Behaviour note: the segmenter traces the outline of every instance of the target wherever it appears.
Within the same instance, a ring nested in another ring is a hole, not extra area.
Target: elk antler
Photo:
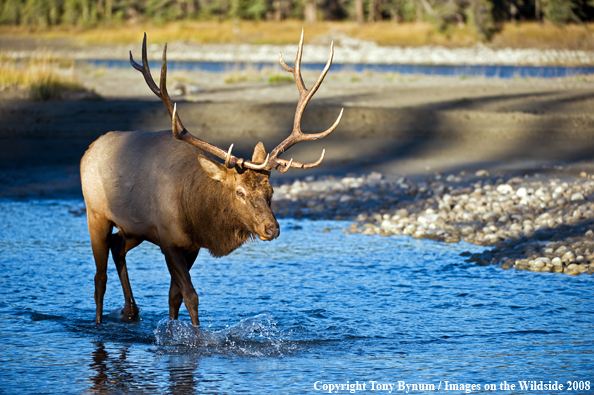
[[[313,134],[304,134],[301,130],[301,119],[306,106],[320,86],[328,71],[332,63],[333,55],[333,42],[331,45],[330,56],[322,72],[310,90],[306,88],[301,75],[301,63],[304,35],[302,31],[295,63],[293,68],[288,66],[284,61],[280,52],[279,55],[279,60],[283,68],[294,76],[299,93],[299,99],[295,114],[293,130],[290,135],[274,149],[270,153],[270,166],[275,168],[282,173],[286,172],[290,167],[301,168],[311,168],[319,165],[324,160],[325,150],[323,150],[320,158],[316,162],[308,163],[304,163],[296,162],[292,159],[288,161],[277,157],[298,142],[316,140],[325,137],[334,131],[340,122],[343,112],[343,108],[335,122],[329,129],[321,133]]]
[[[210,153],[224,160],[227,166],[231,168],[236,165],[256,170],[260,170],[269,168],[269,156],[263,164],[255,164],[249,161],[231,155],[231,148],[227,151],[204,141],[190,134],[183,125],[177,113],[176,106],[172,102],[168,94],[166,86],[167,63],[166,58],[167,44],[165,44],[163,52],[161,70],[160,85],[158,88],[151,75],[147,56],[146,43],[146,32],[143,39],[142,54],[142,66],[135,62],[130,50],[130,63],[134,68],[142,73],[147,84],[156,96],[160,98],[172,118],[172,132],[177,139],[184,141],[200,149]]]
[[[302,116],[306,106],[321,84],[331,65],[333,56],[333,42],[331,46],[330,57],[324,69],[311,89],[306,88],[302,78],[300,69],[303,46],[303,30],[302,32],[294,68],[287,66],[279,52],[279,59],[282,66],[285,70],[293,74],[299,91],[299,99],[296,110],[293,129],[290,135],[273,150],[262,164],[257,164],[231,155],[233,145],[226,151],[194,136],[185,129],[177,112],[176,106],[172,102],[167,92],[166,83],[167,64],[166,59],[167,43],[164,47],[162,58],[160,85],[158,88],[151,75],[147,58],[146,41],[146,33],[144,34],[142,50],[142,66],[135,62],[130,50],[130,63],[134,68],[142,73],[147,84],[156,96],[160,98],[172,118],[172,132],[175,137],[224,160],[227,167],[231,168],[236,165],[255,170],[269,170],[273,168],[282,173],[286,172],[290,167],[301,168],[311,168],[319,165],[324,160],[325,150],[323,150],[321,156],[316,162],[304,163],[278,158],[282,153],[298,142],[315,140],[325,137],[334,131],[340,122],[343,113],[342,109],[334,124],[325,132],[314,134],[303,134],[300,126]]]

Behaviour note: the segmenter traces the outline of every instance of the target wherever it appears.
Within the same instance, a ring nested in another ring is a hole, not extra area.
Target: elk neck
[[[188,177],[183,185],[180,204],[183,210],[184,229],[190,238],[194,248],[207,248],[212,256],[219,257],[227,255],[252,238],[253,234],[239,219],[235,210],[233,194],[220,182],[212,179],[199,168],[199,171],[189,172]]]

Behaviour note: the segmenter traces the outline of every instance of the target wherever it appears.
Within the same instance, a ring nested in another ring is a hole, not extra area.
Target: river
[[[192,394],[197,393],[327,393],[335,388],[338,393],[536,393],[520,386],[565,385],[577,379],[577,393],[593,393],[594,356],[594,304],[592,298],[594,276],[571,276],[510,270],[466,263],[462,251],[479,252],[483,248],[463,243],[449,244],[411,238],[347,235],[341,230],[350,224],[340,221],[280,220],[281,234],[277,240],[246,245],[225,258],[214,259],[202,250],[191,273],[200,298],[201,330],[192,327],[183,305],[179,321],[167,320],[169,275],[159,248],[146,242],[127,256],[132,287],[141,311],[138,322],[123,322],[118,315],[124,300],[114,264],[110,264],[103,325],[94,325],[94,267],[82,200],[0,201],[0,208],[0,393],[47,394],[132,393]]]

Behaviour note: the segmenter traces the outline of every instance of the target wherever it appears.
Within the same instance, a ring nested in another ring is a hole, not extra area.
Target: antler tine
[[[323,81],[329,70],[332,63],[334,53],[333,44],[333,40],[331,43],[330,55],[328,60],[322,72],[315,83],[309,91],[304,108],[307,103],[308,103],[311,98],[316,92]]]
[[[165,105],[172,118],[172,130],[173,134],[177,137],[184,129],[184,127],[179,116],[180,115],[174,115],[172,111],[172,103],[168,93],[166,85],[167,75],[167,61],[166,57],[167,47],[167,43],[165,43],[163,52],[162,57],[162,62],[160,80],[160,91],[161,95],[159,96]],[[148,61],[147,64],[148,67]]]
[[[280,51],[279,54],[279,60],[282,67],[288,72],[293,73],[293,68],[292,68],[285,63],[282,57],[282,53]]]
[[[147,84],[156,96],[160,98],[172,118],[172,129],[173,133],[177,138],[184,129],[184,127],[179,116],[173,114],[174,106],[168,94],[166,86],[167,61],[166,58],[167,44],[165,44],[163,52],[162,59],[160,82],[160,87],[157,86],[153,79],[150,71],[147,53],[147,38],[146,33],[144,33],[142,49],[142,66],[135,62],[130,50],[130,62],[133,67],[142,73]]]
[[[303,81],[301,73],[301,64],[303,47],[304,35],[304,30],[302,29],[301,35],[295,62],[293,73],[301,96],[302,92],[307,91],[307,89]]]
[[[167,71],[167,63],[166,59],[167,43],[165,43],[162,56],[162,63],[160,77],[160,86],[161,98],[164,102],[167,109],[170,110],[171,106],[171,101],[167,89],[166,85]]]
[[[231,154],[234,144],[231,144],[228,150],[227,155],[226,162],[225,160],[225,164],[229,169],[230,160],[232,156]]]
[[[134,68],[142,73],[147,84],[152,91],[160,98],[160,92],[151,75],[147,58],[146,45],[146,41],[147,37],[145,32],[144,35],[142,49],[142,66],[135,62],[132,55],[132,51],[129,51],[130,55],[130,63]]]
[[[293,163],[293,158],[291,158],[291,160],[286,164],[284,168],[278,168],[277,166],[277,171],[280,173],[286,173],[291,167]]]
[[[326,136],[327,134],[322,133],[306,135],[301,132],[301,119],[304,111],[307,105],[323,81],[331,65],[333,57],[333,41],[331,44],[330,56],[322,72],[310,90],[306,89],[303,85],[304,91],[299,87],[300,97],[296,111],[294,122],[294,129],[291,135],[301,136],[295,143],[305,140],[315,140]],[[299,79],[303,83],[301,79],[300,66],[301,57],[299,52],[298,54],[299,66],[296,65],[295,69],[295,73],[299,72]],[[286,151],[294,143],[285,148]],[[302,40],[299,45],[302,46]],[[294,77],[297,81],[297,76]]]
[[[172,130],[175,130],[175,126],[176,110],[176,104],[175,102],[174,106],[172,118]]]
[[[287,171],[290,167],[296,168],[300,168],[304,169],[311,168],[315,167],[322,163],[323,160],[325,156],[325,150],[324,148],[320,157],[316,162],[307,163],[295,162],[292,157],[290,161],[278,158],[274,160],[280,165],[285,166],[285,170],[281,172],[283,172]]]
[[[319,165],[323,159],[324,153],[318,161],[310,163],[288,162],[277,157],[298,142],[316,140],[325,137],[334,131],[342,118],[343,111],[342,109],[336,121],[330,128],[323,132],[315,134],[306,134],[301,131],[301,119],[305,108],[322,83],[332,63],[334,53],[333,42],[331,43],[330,54],[329,58],[323,70],[310,90],[306,88],[301,75],[301,63],[304,37],[302,29],[302,34],[300,40],[294,67],[290,67],[286,65],[282,58],[282,54],[279,53],[279,59],[282,66],[285,70],[292,73],[295,79],[299,93],[299,99],[295,114],[293,129],[290,135],[271,152],[272,159],[279,165],[284,166],[283,173],[290,167],[309,168]],[[278,165],[277,170],[281,171]]]

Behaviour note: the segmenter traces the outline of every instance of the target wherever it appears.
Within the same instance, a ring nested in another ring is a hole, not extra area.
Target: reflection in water
[[[168,372],[168,380],[160,385],[151,371],[144,371],[138,364],[142,362],[129,359],[131,345],[113,345],[113,349],[109,351],[103,342],[96,342],[89,367],[93,373],[90,378],[91,384],[89,388],[89,392],[98,394],[111,393],[121,393],[152,391],[164,392],[166,388],[168,393],[177,394],[191,394],[196,393],[199,376],[194,375],[198,365],[199,355],[171,355],[163,357],[164,367]]]
[[[107,371],[107,361],[109,357],[107,352],[103,343],[100,342],[95,344],[96,348],[92,354],[92,361],[90,365],[91,369],[92,370],[96,371],[96,375],[92,376],[91,379],[93,383],[90,389],[92,393],[100,393],[108,389],[108,383],[107,385],[109,379]]]
[[[134,373],[136,369],[134,362],[128,360],[128,356],[130,345],[120,345],[110,353],[105,346],[103,342],[96,342],[96,347],[92,354],[92,361],[90,365],[91,369],[97,372],[91,378],[92,384],[90,390],[95,393],[107,393],[115,391],[129,392],[141,389],[157,389],[157,387],[150,385],[150,381],[146,381],[144,377],[136,377]]]
[[[169,383],[168,388],[171,393],[180,394],[192,394],[196,392],[197,384],[200,380],[198,376],[194,376],[198,366],[198,358],[186,355],[177,355],[175,356],[170,356],[167,364],[169,372]]]

